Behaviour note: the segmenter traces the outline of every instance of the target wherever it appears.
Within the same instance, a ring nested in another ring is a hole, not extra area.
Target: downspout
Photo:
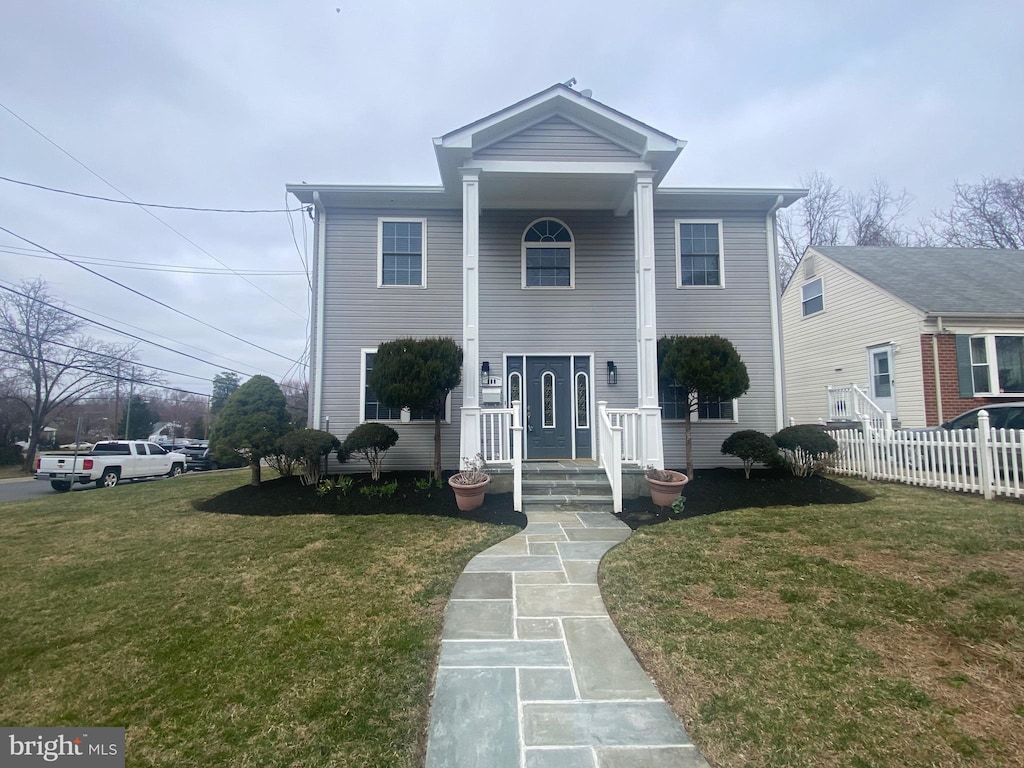
[[[933,369],[935,384],[937,416],[939,426],[944,422],[943,413],[941,387],[941,381],[939,365],[938,335],[943,332],[942,316],[937,316],[937,330],[932,336]]]
[[[316,357],[314,372],[313,411],[311,423],[315,429],[320,429],[323,401],[323,377],[324,367],[323,358],[324,336],[325,275],[326,233],[326,210],[317,191],[313,191],[313,200],[316,213],[316,287],[313,299],[316,304],[315,343],[315,353]]]
[[[773,368],[775,399],[776,432],[784,427],[783,405],[784,401],[784,386],[782,349],[780,304],[775,222],[775,214],[784,202],[784,196],[780,194],[766,216],[766,231],[770,293],[771,333],[773,357]]]

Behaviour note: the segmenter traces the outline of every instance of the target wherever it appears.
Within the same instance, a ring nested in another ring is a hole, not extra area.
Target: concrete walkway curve
[[[552,509],[528,513],[527,529],[475,556],[460,577],[447,607],[430,720],[426,765],[430,768],[705,768],[707,764],[611,622],[596,583],[599,560],[613,547],[630,536],[630,528],[607,512]]]

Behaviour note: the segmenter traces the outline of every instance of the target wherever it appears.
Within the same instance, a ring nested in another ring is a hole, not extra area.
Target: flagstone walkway
[[[446,612],[428,736],[426,768],[704,768],[708,766],[633,655],[609,617],[597,585],[598,563],[605,553],[630,535],[630,528],[607,512],[556,510],[553,505],[545,511],[528,512],[528,528],[474,557],[458,580]]]

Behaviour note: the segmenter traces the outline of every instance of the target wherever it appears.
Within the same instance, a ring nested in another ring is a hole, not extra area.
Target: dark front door
[[[532,460],[572,458],[572,447],[574,424],[574,413],[572,409],[572,380],[571,361],[569,357],[526,357],[526,374],[527,390],[526,394],[527,458]]]

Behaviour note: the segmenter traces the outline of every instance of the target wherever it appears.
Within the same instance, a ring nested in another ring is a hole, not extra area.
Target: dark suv
[[[1001,428],[1017,430],[1024,429],[1024,402],[1020,401],[1015,402],[999,403],[990,404],[967,411],[941,425],[942,429],[950,430],[969,429],[976,429],[978,425],[978,415],[980,411],[985,410],[989,413],[990,428]]]
[[[218,464],[210,453],[208,441],[199,441],[180,450],[186,454],[187,470],[214,470],[218,468]]]

